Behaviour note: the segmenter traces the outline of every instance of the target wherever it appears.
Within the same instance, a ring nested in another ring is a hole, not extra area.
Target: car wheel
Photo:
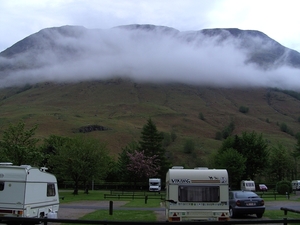
[[[233,218],[236,216],[232,207],[230,207],[229,210],[230,217]]]
[[[257,215],[256,213],[257,218],[262,218],[263,214],[262,213],[258,213]]]

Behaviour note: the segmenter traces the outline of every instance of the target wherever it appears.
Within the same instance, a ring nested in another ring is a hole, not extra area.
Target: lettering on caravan
[[[171,179],[172,183],[191,183],[191,180],[189,179]]]

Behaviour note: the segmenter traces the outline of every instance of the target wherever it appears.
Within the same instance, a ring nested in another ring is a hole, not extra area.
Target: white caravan
[[[149,178],[149,191],[153,191],[160,192],[161,190],[161,179],[159,178]]]
[[[46,172],[46,168],[42,167],[41,169],[36,168],[29,165],[13,166],[12,163],[0,163],[0,217],[6,216],[15,217],[23,217],[42,218],[46,217],[51,218],[57,218],[57,214],[59,207],[59,197],[56,176]]]
[[[229,220],[229,197],[228,174],[226,169],[211,169],[205,168],[185,169],[182,167],[176,167],[169,170],[166,175],[166,198],[165,202],[166,212],[165,211],[166,221],[172,222],[187,221],[200,221],[204,220],[223,221]]]
[[[240,186],[241,190],[248,191],[254,191],[255,193],[256,189],[255,186],[255,182],[251,180],[242,180]]]
[[[296,191],[300,190],[300,180],[293,180],[292,183],[292,190],[295,191]]]

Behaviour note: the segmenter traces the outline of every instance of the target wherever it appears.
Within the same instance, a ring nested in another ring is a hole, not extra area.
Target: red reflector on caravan
[[[13,213],[13,211],[11,210],[0,210],[0,213]]]
[[[171,217],[171,220],[169,221],[174,222],[179,222],[180,221],[180,217]]]
[[[227,217],[220,217],[219,216],[218,221],[228,221],[230,219]]]

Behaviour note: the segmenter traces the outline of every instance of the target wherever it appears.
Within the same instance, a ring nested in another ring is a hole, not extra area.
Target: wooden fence
[[[87,224],[110,225],[151,225],[166,224],[170,225],[170,222],[161,221],[155,222],[156,221],[151,222],[135,221],[112,221],[90,220],[85,220],[63,219],[58,219],[38,218],[34,218],[12,217],[0,217],[0,223],[13,224],[42,224],[46,225],[49,223],[56,223],[77,224]],[[300,219],[289,219],[283,218],[285,219],[273,220],[257,220],[253,221],[249,220],[240,220],[218,221],[210,221],[180,222],[176,222],[182,225],[219,225],[224,224],[228,225],[241,224],[283,224],[283,225],[300,223]]]
[[[125,191],[111,190],[110,193],[106,194],[104,194],[104,198],[107,199],[113,199],[111,198],[118,199],[145,199],[146,202],[147,200],[148,199],[159,199],[163,200],[165,197],[165,193],[163,192],[143,192],[137,191],[139,192],[131,191]]]

